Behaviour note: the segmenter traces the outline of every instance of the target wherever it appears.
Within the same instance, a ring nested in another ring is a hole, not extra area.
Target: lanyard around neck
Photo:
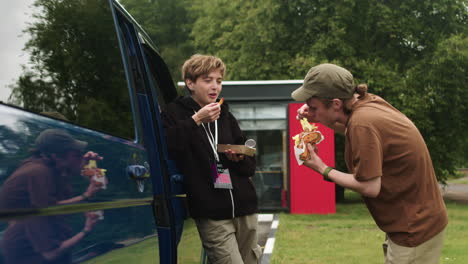
[[[203,122],[202,124],[203,128],[207,136],[209,142],[214,154],[216,161],[219,162],[219,156],[217,152],[218,134],[217,120],[214,121],[215,127],[215,135],[212,134],[209,123],[208,124],[208,131],[206,128],[204,124]],[[194,112],[196,113],[195,109]]]
[[[217,120],[214,121],[215,129],[215,135],[212,134],[209,123],[208,124],[208,131],[206,128],[204,124],[202,122],[202,125],[207,136],[209,142],[213,151],[216,161],[219,162],[219,156],[217,152],[218,134]]]

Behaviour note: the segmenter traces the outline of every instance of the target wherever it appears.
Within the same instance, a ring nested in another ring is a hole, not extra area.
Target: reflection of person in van
[[[225,68],[224,63],[218,58],[212,56],[194,55],[184,63],[182,70],[186,88],[191,92],[189,96],[177,98],[174,102],[170,103],[162,113],[170,154],[184,175],[184,186],[187,193],[190,214],[195,220],[202,243],[210,263],[258,263],[261,254],[261,250],[257,243],[256,231],[257,227],[257,200],[255,188],[250,178],[255,172],[255,158],[237,154],[231,150],[218,154],[216,150],[217,144],[243,144],[246,140],[239,127],[236,119],[229,111],[227,104],[217,103]]]
[[[64,131],[56,129],[47,129],[38,136],[31,156],[23,162],[20,166],[4,183],[0,191],[0,209],[5,210],[35,208],[43,208],[58,205],[81,202],[94,195],[101,187],[92,182],[81,195],[73,196],[71,190],[71,177],[79,175],[84,162],[91,159],[102,159],[96,153],[90,152],[82,155],[88,143],[73,138]],[[2,238],[2,251],[6,263],[71,263],[71,253],[69,249],[86,236],[98,220],[98,216],[87,212],[83,230],[74,235],[63,216],[34,217],[16,221],[11,221]]]

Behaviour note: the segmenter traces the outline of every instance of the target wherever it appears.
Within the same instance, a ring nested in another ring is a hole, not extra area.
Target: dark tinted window
[[[162,59],[150,46],[145,44],[143,46],[144,50],[147,60],[151,77],[154,85],[155,85],[156,91],[158,97],[157,99],[160,106],[164,106],[165,104],[170,102],[174,100],[178,95],[176,88],[172,79],[169,71],[165,63]]]
[[[2,60],[6,57],[7,67],[4,62],[0,74],[0,99],[34,112],[57,112],[73,123],[121,137],[133,138],[134,128],[128,91],[114,24],[107,0],[86,0],[78,1],[72,0],[54,1],[36,0],[38,1],[24,0],[20,1],[5,1],[1,4],[2,14],[1,21],[2,43],[0,49]]]

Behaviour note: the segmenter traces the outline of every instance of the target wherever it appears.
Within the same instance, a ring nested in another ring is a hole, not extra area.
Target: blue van
[[[2,6],[2,64],[0,92],[11,90],[11,96],[0,105],[0,263],[199,263],[201,246],[193,223],[187,219],[184,197],[181,187],[183,177],[168,158],[159,113],[162,106],[176,97],[178,93],[167,67],[151,40],[138,24],[116,0],[27,0],[21,1],[10,1]]]

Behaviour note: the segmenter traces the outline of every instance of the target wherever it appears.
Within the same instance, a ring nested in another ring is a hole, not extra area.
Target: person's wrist
[[[89,234],[91,231],[92,230],[89,230],[85,228],[84,227],[81,231],[85,236]]]
[[[322,163],[322,164],[315,165],[317,166],[314,169],[315,171],[321,175],[323,175],[323,173],[328,167],[327,165]]]
[[[90,195],[89,195],[85,192],[80,195],[82,197],[82,201],[83,200],[85,201],[89,199]]]
[[[321,172],[323,173],[321,173],[324,178],[324,180],[331,182],[334,182],[329,178],[328,174],[329,176],[330,171],[331,171],[335,168],[333,168],[329,166],[328,166]]]
[[[199,118],[197,114],[194,114],[192,117],[192,118],[197,125],[200,125],[202,123],[200,118]]]

